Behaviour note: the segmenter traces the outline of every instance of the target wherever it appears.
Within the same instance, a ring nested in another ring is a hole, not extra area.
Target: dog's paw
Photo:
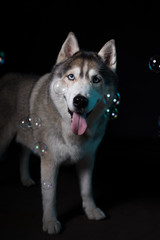
[[[48,234],[58,234],[61,230],[61,223],[57,220],[53,220],[49,221],[43,222],[43,231],[48,232]]]
[[[27,177],[26,178],[22,178],[21,181],[23,186],[29,187],[35,184],[34,180],[31,179],[33,178]]]
[[[106,216],[104,212],[100,209],[96,207],[92,209],[85,209],[86,214],[89,220],[101,220],[106,218]]]

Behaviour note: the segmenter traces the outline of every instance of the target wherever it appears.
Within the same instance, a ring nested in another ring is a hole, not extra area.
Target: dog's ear
[[[115,40],[111,39],[113,40],[108,41],[99,52],[98,54],[104,61],[109,68],[114,72],[116,71],[117,60],[116,53]]]
[[[64,43],[63,44],[61,49],[58,55],[57,62],[58,63],[63,61],[70,57],[75,53],[78,51],[79,51],[79,47],[78,42],[74,34],[75,33],[70,32],[67,37]]]

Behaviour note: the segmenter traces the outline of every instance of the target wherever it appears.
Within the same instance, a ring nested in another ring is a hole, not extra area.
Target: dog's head
[[[114,40],[111,40],[105,44],[99,53],[93,52],[80,51],[76,37],[73,33],[69,33],[69,34],[62,47],[59,53],[56,64],[53,69],[52,74],[52,78],[50,88],[51,97],[55,104],[59,112],[64,120],[71,123],[71,128],[74,134],[82,135],[85,131],[87,127],[87,116],[92,113],[97,103],[101,101],[105,93],[109,90],[113,96],[116,86],[116,80],[117,78],[115,73],[116,67],[116,53],[115,44]]]

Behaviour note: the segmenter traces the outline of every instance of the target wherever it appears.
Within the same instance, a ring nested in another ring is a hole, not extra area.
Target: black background
[[[104,139],[98,151],[94,174],[94,191],[98,203],[110,216],[108,220],[98,223],[87,221],[80,209],[80,199],[73,168],[62,168],[60,175],[58,194],[58,209],[64,230],[57,238],[62,239],[70,238],[89,239],[154,239],[158,240],[160,236],[160,205],[159,201],[160,195],[159,184],[160,156],[158,132],[158,117],[160,113],[160,75],[151,71],[148,66],[149,58],[155,55],[160,55],[159,5],[154,2],[135,2],[127,1],[119,3],[112,1],[40,1],[31,1],[16,1],[0,3],[0,50],[5,51],[5,62],[0,68],[0,75],[9,72],[18,72],[38,74],[43,74],[50,71],[55,62],[62,44],[70,31],[75,32],[81,49],[99,51],[108,40],[114,38],[116,42],[118,63],[117,71],[119,78],[119,91],[121,95],[121,103],[119,111],[119,118],[110,122]],[[19,147],[13,143],[0,166],[1,192],[1,231],[5,239],[9,239],[14,236],[18,239],[28,239],[32,238],[47,239],[54,239],[41,232],[41,206],[40,185],[26,190],[21,187],[19,181],[18,165]],[[31,168],[33,178],[39,182],[39,160],[32,155]]]
[[[38,1],[8,2],[6,0],[4,5],[3,0],[0,7],[1,11],[1,27],[0,48],[6,53],[6,62],[1,68],[1,73],[8,72],[20,72],[42,74],[50,71],[56,60],[59,51],[65,39],[70,31],[74,32],[78,38],[79,44],[82,49],[99,51],[106,42],[112,38],[116,40],[118,63],[118,67],[117,71],[120,80],[119,89],[122,97],[120,113],[120,118],[114,126],[115,129],[114,134],[119,136],[136,137],[155,137],[157,134],[157,121],[159,113],[159,89],[160,85],[159,76],[149,70],[148,65],[150,57],[160,53],[159,40],[160,40],[159,27],[158,6],[154,3],[138,3],[134,2],[122,3],[118,5],[111,1],[90,2],[82,1],[60,1],[56,3],[51,1],[38,3]]]

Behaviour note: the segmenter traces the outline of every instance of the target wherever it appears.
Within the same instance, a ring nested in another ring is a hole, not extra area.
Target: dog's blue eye
[[[73,81],[75,78],[74,74],[70,74],[67,76],[69,80]]]
[[[98,76],[94,76],[92,79],[92,82],[95,83],[99,83],[102,79],[99,77]]]

